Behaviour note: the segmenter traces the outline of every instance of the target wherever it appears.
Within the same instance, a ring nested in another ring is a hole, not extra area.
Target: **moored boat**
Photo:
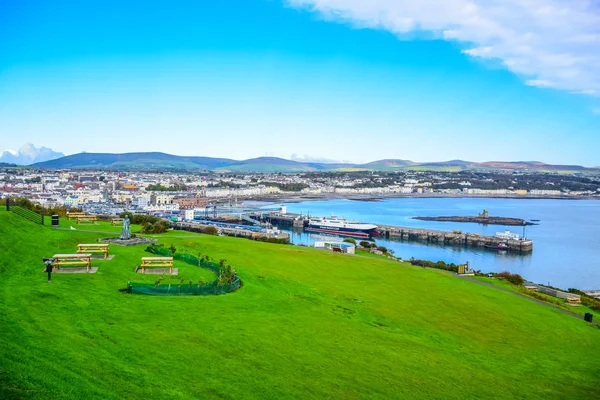
[[[510,246],[508,244],[502,243],[494,244],[496,243],[487,243],[483,246],[486,248],[497,250],[510,250]]]
[[[310,218],[308,225],[305,230],[310,231],[327,233],[341,235],[367,238],[374,234],[378,226],[373,224],[367,224],[333,217],[331,218]]]

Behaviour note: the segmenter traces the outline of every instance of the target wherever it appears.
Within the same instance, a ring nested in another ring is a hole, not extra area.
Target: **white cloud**
[[[416,31],[425,31],[433,34],[435,38],[461,42],[467,47],[463,52],[473,57],[500,60],[507,69],[522,77],[528,85],[566,90],[574,93],[592,95],[600,93],[600,3],[587,0],[368,0],[288,0],[289,5],[305,8],[319,13],[328,19],[352,23],[356,26],[388,30],[398,35]]]
[[[542,88],[546,87],[552,87],[553,85],[553,83],[549,81],[545,80],[538,79],[535,79],[531,80],[527,80],[526,79],[525,84],[529,86],[533,86]]]
[[[586,90],[582,90],[570,92],[573,94],[593,95],[594,95],[598,92],[597,91],[590,89],[584,89]]]
[[[599,115],[600,115],[600,107],[595,107],[597,108],[593,108],[592,111],[594,114]]]

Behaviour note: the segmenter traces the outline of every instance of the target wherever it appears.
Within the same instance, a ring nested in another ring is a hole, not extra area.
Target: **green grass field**
[[[483,276],[474,276],[470,278],[489,284],[521,294],[530,296],[530,297],[545,301],[554,306],[557,306],[567,311],[583,316],[587,313],[595,314],[597,312],[583,305],[570,305],[562,299],[549,295],[541,293],[537,293],[537,297],[531,295],[529,291],[522,286],[514,285],[507,281],[495,278],[491,279]]]
[[[40,258],[76,250],[76,245],[114,234],[119,230],[105,223],[85,227],[63,230],[35,225],[0,209],[0,398],[174,399],[181,398],[298,398],[382,398],[544,398],[595,398],[600,396],[600,328],[513,295],[455,278],[449,274],[373,258],[335,254],[314,249],[174,231],[157,236],[165,246],[175,245],[179,251],[226,259],[236,268],[245,285],[237,292],[220,296],[159,297],[121,294],[128,281],[154,281],[157,277],[133,273],[146,248],[111,246],[112,260],[93,261],[100,270],[95,274],[56,274],[48,285]],[[183,263],[177,265],[182,276],[170,281],[211,279],[211,272]]]

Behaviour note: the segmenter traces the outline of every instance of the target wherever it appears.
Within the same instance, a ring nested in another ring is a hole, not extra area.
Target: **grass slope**
[[[34,225],[0,209],[0,368],[1,398],[86,398],[90,399],[155,398],[481,398],[598,398],[600,330],[561,313],[517,297],[441,273],[359,256],[348,256],[299,247],[259,243],[241,239],[172,232],[160,236],[160,242],[194,254],[201,252],[217,259],[226,257],[237,269],[245,285],[236,293],[213,297],[157,297],[120,294],[127,281],[147,279],[131,272],[144,254],[143,247],[110,246],[115,258],[110,261],[95,261],[100,271],[93,275],[55,275],[52,284],[46,283],[40,258],[60,252],[73,252],[77,243],[93,241],[107,233],[59,230]],[[178,265],[187,279],[198,279],[205,271],[186,265]],[[115,228],[102,224],[87,228],[113,232]]]

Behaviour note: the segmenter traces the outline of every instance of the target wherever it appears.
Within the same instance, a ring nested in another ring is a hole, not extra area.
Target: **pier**
[[[387,239],[406,241],[419,241],[433,243],[437,243],[443,245],[461,245],[475,247],[483,247],[486,245],[492,245],[496,246],[502,243],[509,245],[511,251],[530,252],[533,250],[533,241],[529,239],[507,239],[494,236],[483,236],[476,234],[453,232],[425,229],[381,225],[378,230],[381,236]]]
[[[510,251],[524,252],[524,253],[533,251],[533,240],[527,239],[512,239],[502,238],[495,236],[485,236],[454,231],[455,232],[436,230],[384,225],[378,225],[378,229],[379,237],[392,240],[403,241],[415,241],[433,243],[441,245],[478,247],[483,248],[487,245],[497,246],[502,243],[510,246]],[[275,226],[301,228],[305,227],[307,222],[307,217],[301,214],[285,213],[286,214],[276,213],[254,214],[249,215],[260,221],[271,223]]]

